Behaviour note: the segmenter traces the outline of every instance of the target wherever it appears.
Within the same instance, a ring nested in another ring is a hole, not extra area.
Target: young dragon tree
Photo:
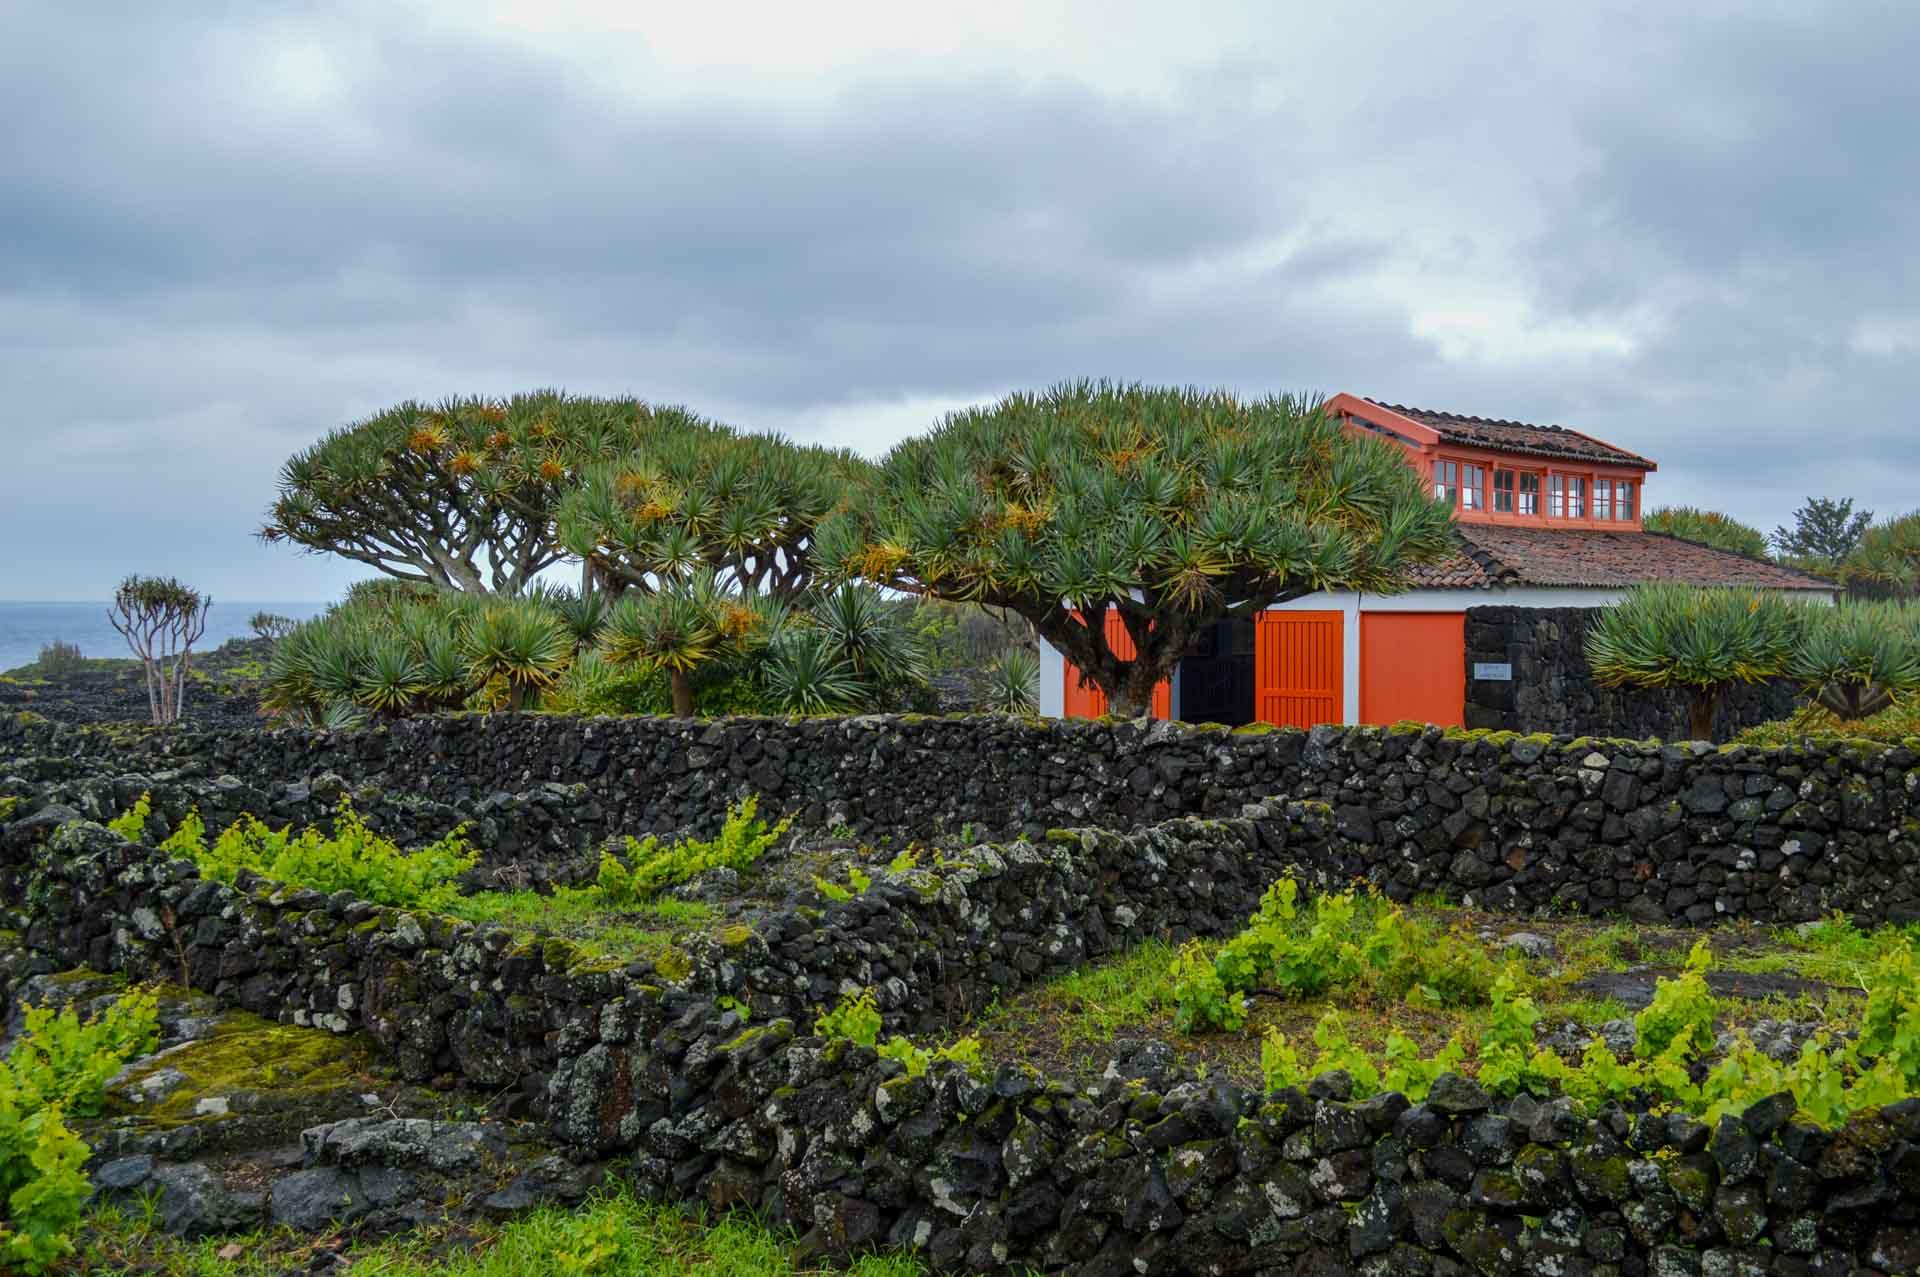
[[[1688,696],[1689,729],[1693,739],[1711,740],[1716,713],[1731,688],[1786,675],[1800,638],[1807,610],[1771,592],[1735,587],[1698,588],[1673,583],[1636,586],[1621,603],[1603,610],[1586,633],[1586,653],[1590,668],[1601,686],[1678,690]]]
[[[1143,715],[1153,693],[1210,624],[1321,590],[1397,591],[1406,567],[1452,550],[1451,516],[1395,448],[1350,434],[1309,399],[1289,395],[1245,403],[1227,393],[1080,381],[952,414],[927,435],[902,443],[887,454],[868,498],[821,524],[813,553],[837,573],[913,593],[1002,607],[1020,615],[1106,694],[1115,716]],[[1104,617],[1115,609],[1135,650],[1124,658],[1108,640]]]
[[[1841,574],[1851,590],[1877,595],[1910,598],[1920,592],[1920,510],[1872,525],[1863,532],[1857,544],[1842,566]]]
[[[1830,608],[1809,608],[1788,672],[1802,684],[1814,703],[1843,720],[1852,721],[1871,717],[1920,690],[1920,604],[1845,602]]]
[[[628,592],[609,612],[599,637],[600,655],[614,666],[663,671],[668,679],[674,716],[694,716],[694,674],[710,663],[736,657],[765,643],[781,626],[782,608],[762,596],[740,596],[727,591],[710,571],[670,579],[649,592]]]
[[[177,722],[182,712],[192,646],[203,634],[212,600],[172,578],[129,576],[119,585],[108,613],[109,620],[143,664],[153,724],[165,725]]]

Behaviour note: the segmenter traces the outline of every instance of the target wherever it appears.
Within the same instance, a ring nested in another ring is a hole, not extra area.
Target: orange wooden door
[[[1265,611],[1257,617],[1255,639],[1255,715],[1258,720],[1276,725],[1306,728],[1325,723],[1344,722],[1344,667],[1343,614],[1336,611]]]
[[[1070,717],[1097,718],[1109,712],[1107,696],[1095,685],[1079,686],[1079,670],[1069,662],[1063,662],[1065,685],[1063,701],[1063,716]],[[1109,609],[1106,619],[1106,639],[1113,652],[1122,659],[1131,659],[1137,652],[1117,609]],[[1151,717],[1164,720],[1170,718],[1170,681],[1164,680],[1155,687],[1150,710]]]
[[[1464,613],[1369,613],[1361,617],[1361,722],[1383,726],[1406,719],[1446,726],[1464,726],[1465,680]]]

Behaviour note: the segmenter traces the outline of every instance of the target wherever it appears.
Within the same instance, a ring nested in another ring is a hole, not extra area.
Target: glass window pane
[[[1530,473],[1519,475],[1519,514],[1536,517],[1539,513],[1539,498],[1540,475]]]
[[[1601,521],[1610,521],[1613,516],[1613,482],[1608,479],[1596,479],[1594,487],[1594,519]]]
[[[1494,470],[1494,485],[1493,508],[1496,513],[1513,513],[1515,509],[1515,473],[1509,470]]]
[[[1563,476],[1556,474],[1549,476],[1549,516],[1556,518],[1565,517],[1566,510],[1565,501],[1565,480]]]
[[[1582,477],[1570,477],[1568,483],[1568,500],[1567,513],[1569,518],[1586,518],[1586,479]]]
[[[1456,463],[1437,460],[1434,465],[1435,495],[1437,499],[1450,505],[1455,503],[1458,486]]]
[[[1634,509],[1634,484],[1629,481],[1622,481],[1618,483],[1617,519],[1621,521],[1631,521],[1635,518]]]

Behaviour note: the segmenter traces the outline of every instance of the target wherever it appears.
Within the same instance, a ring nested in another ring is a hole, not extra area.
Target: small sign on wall
[[[1512,681],[1513,675],[1512,663],[1506,662],[1476,662],[1473,666],[1473,678],[1477,681]]]

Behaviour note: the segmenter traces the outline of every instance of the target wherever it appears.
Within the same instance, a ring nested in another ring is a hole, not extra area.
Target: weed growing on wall
[[[0,1268],[37,1273],[74,1252],[72,1233],[93,1190],[82,1168],[90,1155],[87,1146],[64,1125],[64,1116],[98,1114],[107,1083],[126,1061],[151,1050],[157,1040],[156,999],[144,990],[119,999],[101,1015],[82,1021],[71,1006],[56,1012],[42,1006],[27,1009],[23,1033],[0,1068]]]
[[[934,1050],[919,1047],[903,1036],[895,1035],[883,1043],[879,1037],[883,1022],[872,989],[864,989],[855,994],[844,995],[836,1007],[819,1015],[815,1025],[815,1034],[826,1039],[874,1049],[881,1057],[901,1062],[910,1077],[922,1076],[934,1060],[955,1061],[975,1071],[985,1068],[980,1039],[974,1036],[965,1036]]]
[[[1420,1100],[1443,1071],[1471,1072],[1494,1095],[1565,1095],[1588,1109],[1614,1101],[1640,1108],[1671,1106],[1714,1120],[1775,1094],[1790,1093],[1804,1118],[1826,1126],[1920,1091],[1920,962],[1912,932],[1888,931],[1868,936],[1837,920],[1792,937],[1838,964],[1868,993],[1858,1030],[1850,1039],[1818,1032],[1791,1062],[1768,1057],[1736,1029],[1729,1048],[1715,1025],[1723,1009],[1706,980],[1714,958],[1706,940],[1696,941],[1680,974],[1656,981],[1650,1002],[1634,1017],[1635,1049],[1623,1060],[1597,1036],[1572,1063],[1535,1040],[1542,1014],[1529,991],[1534,981],[1517,962],[1502,967],[1474,937],[1413,918],[1379,899],[1347,891],[1302,904],[1291,879],[1270,888],[1247,928],[1213,953],[1190,943],[1174,961],[1175,1027],[1185,1032],[1241,1029],[1249,1019],[1248,995],[1294,1000],[1327,997],[1374,1009],[1396,998],[1424,1007],[1475,1008],[1470,1033],[1456,1033],[1437,1051],[1391,1029],[1377,1050],[1354,1044],[1340,1010],[1328,1010],[1314,1026],[1310,1051],[1270,1025],[1260,1041],[1260,1070],[1268,1088],[1298,1085],[1328,1070],[1348,1073],[1357,1096],[1391,1089]]]
[[[371,830],[344,797],[337,808],[331,836],[311,826],[295,836],[288,825],[275,830],[251,815],[243,815],[210,842],[197,810],[189,811],[159,848],[195,861],[205,877],[231,884],[243,868],[282,883],[329,892],[346,890],[375,903],[404,908],[444,909],[457,895],[456,877],[472,867],[478,856],[465,840],[464,826],[411,853]],[[144,794],[131,810],[109,825],[125,836],[139,838],[150,810],[150,799]]]
[[[731,805],[720,833],[711,840],[684,838],[665,848],[654,835],[641,840],[627,837],[625,861],[610,851],[603,851],[595,884],[607,905],[641,905],[669,887],[681,884],[717,867],[745,871],[785,835],[793,823],[791,814],[770,825],[758,816],[759,798],[751,795]]]
[[[143,792],[131,807],[120,815],[108,821],[106,827],[129,841],[139,841],[145,832],[146,825],[151,815],[151,795]]]
[[[1408,916],[1405,911],[1375,896],[1348,892],[1321,896],[1303,909],[1296,904],[1300,888],[1292,878],[1284,878],[1270,886],[1249,925],[1208,960],[1204,947],[1191,945],[1183,952],[1175,990],[1179,1003],[1175,1026],[1187,1032],[1217,1028],[1236,1031],[1247,1022],[1247,994],[1259,989],[1289,998],[1315,998],[1338,986],[1363,983],[1377,996],[1436,1008],[1484,1004],[1495,980],[1495,964],[1480,946]]]
[[[748,1212],[718,1213],[641,1199],[617,1182],[576,1206],[542,1205],[501,1223],[481,1217],[461,1225],[462,1245],[451,1245],[444,1229],[413,1229],[382,1237],[350,1233],[340,1239],[339,1268],[389,1277],[735,1277],[925,1277],[927,1269],[908,1254],[861,1254],[844,1268],[796,1259],[795,1236],[756,1219]],[[83,1272],[191,1274],[195,1277],[259,1277],[266,1273],[303,1272],[313,1268],[314,1238],[282,1229],[188,1241],[166,1235],[137,1211],[107,1208],[90,1217],[79,1263]]]

